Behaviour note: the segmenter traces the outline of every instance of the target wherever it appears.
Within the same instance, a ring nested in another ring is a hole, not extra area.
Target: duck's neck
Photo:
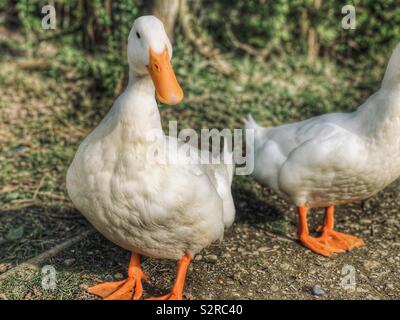
[[[392,53],[389,61],[387,66],[383,81],[382,82],[382,87],[385,88],[392,89],[396,89],[398,90],[400,86],[400,44],[398,44]]]
[[[379,91],[370,97],[358,112],[361,117],[361,127],[368,136],[379,145],[386,145],[398,148],[400,144],[400,57],[400,45],[398,45],[392,54],[390,59]]]
[[[149,140],[157,133],[159,134],[162,130],[159,111],[155,97],[155,89],[152,81],[149,75],[139,76],[130,71],[128,84],[123,94],[119,97],[118,110],[117,115],[123,130],[123,134],[131,141],[141,142]]]

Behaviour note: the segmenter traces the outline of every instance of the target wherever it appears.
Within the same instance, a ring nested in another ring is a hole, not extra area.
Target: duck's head
[[[150,75],[155,87],[158,98],[163,103],[171,105],[178,104],[184,97],[183,91],[178,82],[171,64],[172,52],[172,47],[161,21],[153,16],[143,16],[136,19],[130,32],[128,39],[127,55],[130,68],[134,75],[139,76]]]

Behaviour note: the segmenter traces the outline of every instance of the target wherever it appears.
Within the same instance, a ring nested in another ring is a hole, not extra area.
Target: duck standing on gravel
[[[334,231],[334,206],[365,199],[380,191],[400,176],[400,43],[392,54],[380,89],[355,111],[351,113],[336,113],[319,116],[303,121],[276,127],[266,128],[257,125],[250,115],[245,122],[246,128],[253,128],[255,133],[253,154],[254,158],[254,176],[259,183],[272,189],[296,204],[299,219],[298,234],[300,242],[306,247],[319,254],[326,256],[346,251],[364,244],[360,238]],[[321,234],[318,238],[310,236],[307,221],[307,214],[310,208],[326,207],[326,213],[323,225],[318,230]]]
[[[161,21],[152,16],[144,16],[135,20],[129,35],[127,52],[130,74],[128,86],[99,125],[89,134],[79,147],[67,174],[67,187],[69,195],[75,206],[104,236],[118,245],[132,252],[127,279],[116,282],[107,282],[88,288],[89,292],[106,299],[139,299],[143,293],[142,279],[146,279],[140,265],[140,255],[156,258],[179,260],[176,281],[170,293],[157,299],[181,299],[187,270],[192,257],[201,250],[223,237],[224,229],[233,223],[235,212],[231,191],[233,164],[208,165],[195,163],[180,153],[187,154],[187,148],[198,150],[174,138],[165,136],[162,131],[160,116],[155,98],[155,91],[161,102],[171,105],[179,103],[183,98],[183,92],[177,81],[171,64],[172,48]],[[160,160],[170,151],[178,153],[173,163]],[[224,156],[232,157],[231,153],[224,152]],[[148,157],[154,151],[158,156]]]

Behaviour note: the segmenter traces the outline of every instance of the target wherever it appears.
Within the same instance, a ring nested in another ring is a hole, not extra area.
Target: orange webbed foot
[[[124,280],[120,281],[112,282],[107,282],[88,288],[87,291],[92,294],[96,295],[106,300],[136,300],[140,299],[143,293],[142,279],[144,280],[148,280],[148,278],[143,272],[140,266],[140,255],[136,253],[132,253],[128,270],[128,278]]]
[[[344,250],[341,245],[338,245],[331,241],[328,241],[328,239],[322,236],[317,238],[309,236],[302,236],[304,237],[300,237],[300,242],[306,247],[310,249],[314,252],[322,255],[328,257],[334,254],[335,253],[340,253],[345,252],[345,248]]]
[[[300,242],[306,247],[317,253],[329,258],[333,253],[341,253],[347,251],[349,251],[354,248],[363,246],[365,242],[356,237],[343,233],[332,230],[327,229],[322,231],[321,235],[317,238],[312,237],[310,236],[300,237]],[[324,228],[319,228],[320,230]]]
[[[335,253],[342,253],[346,251],[350,251],[352,248],[363,246],[364,244],[363,240],[356,237],[332,230],[323,230],[319,237],[304,236],[300,238],[301,243],[306,247],[310,249],[315,252],[324,256],[330,256]]]
[[[298,207],[299,221],[299,238],[301,243],[306,247],[310,249],[314,252],[322,255],[328,257],[335,253],[341,253],[364,245],[364,242],[360,239],[356,237],[335,231],[334,228],[334,211],[333,206],[327,207],[323,225],[318,227],[316,230],[322,234],[318,237],[313,237],[309,235],[307,219],[308,208],[301,206]]]
[[[121,281],[111,282],[107,282],[88,288],[87,291],[92,294],[96,295],[106,300],[137,300],[141,298],[143,291],[142,279],[146,280],[149,278],[141,272],[142,273],[132,276],[130,276],[126,279]]]
[[[354,236],[339,232],[332,230],[327,230],[322,233],[321,237],[323,237],[327,238],[327,241],[332,243],[339,247],[343,248],[344,250],[349,251],[353,249],[353,248],[360,247],[364,245],[364,241],[361,239]]]

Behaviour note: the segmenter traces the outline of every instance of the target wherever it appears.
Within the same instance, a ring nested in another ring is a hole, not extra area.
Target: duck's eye
[[[139,33],[137,32],[136,31],[136,35],[139,40],[141,37]]]

